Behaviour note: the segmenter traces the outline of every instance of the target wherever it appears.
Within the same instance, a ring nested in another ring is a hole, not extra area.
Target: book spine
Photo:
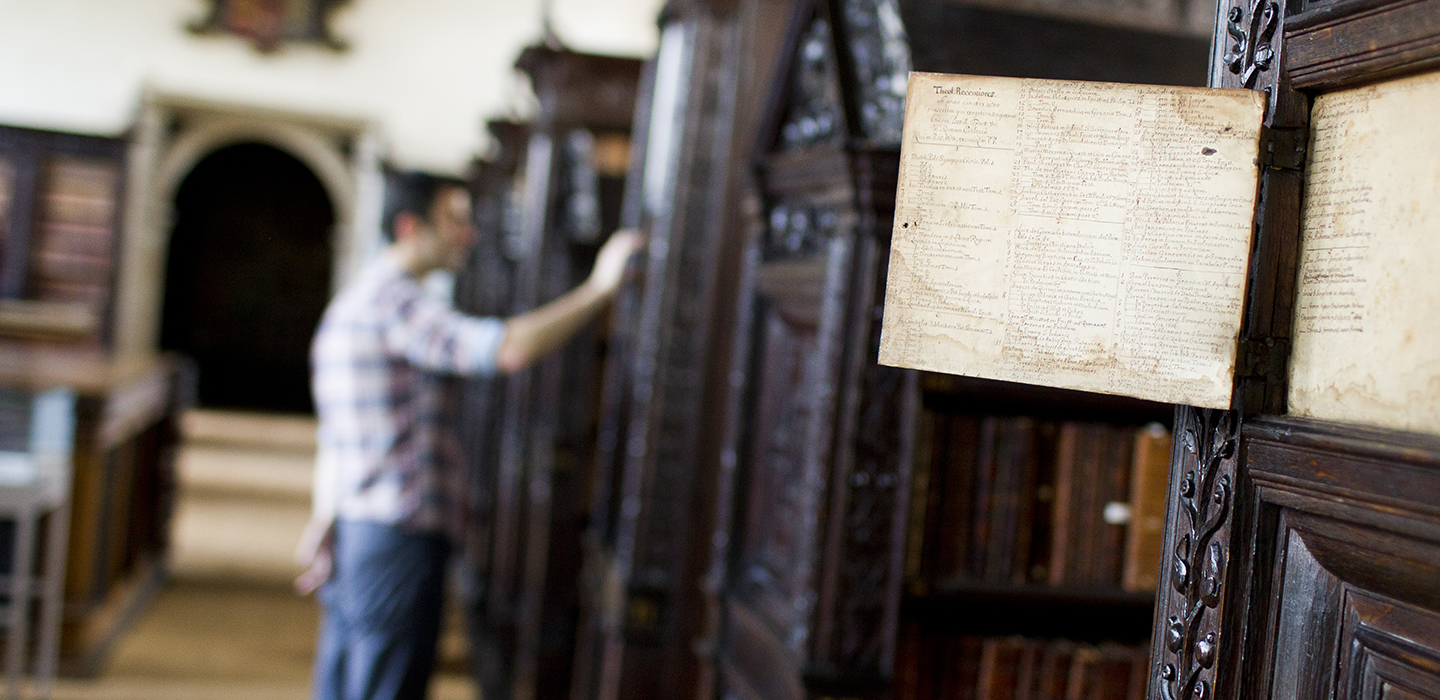
[[[1052,540],[1052,525],[1056,499],[1056,465],[1058,457],[1057,451],[1060,425],[1049,421],[1040,424],[1030,526],[1031,537],[1025,567],[1026,583],[1045,583],[1049,580]]]
[[[984,580],[993,533],[992,512],[995,505],[995,486],[1004,426],[1003,419],[988,415],[982,422],[974,478],[971,542],[969,572],[972,580]]]
[[[969,579],[975,487],[976,455],[980,438],[980,420],[973,415],[949,416],[944,431],[938,421],[936,426],[937,438],[943,433],[944,453],[936,459],[936,465],[944,465],[940,476],[942,492],[938,520],[939,537],[937,543],[937,578],[944,580]],[[937,441],[937,451],[942,443]]]
[[[1014,500],[1015,511],[1010,520],[1013,534],[1013,539],[1007,564],[1008,582],[1014,585],[1024,585],[1029,581],[1036,506],[1036,490],[1040,459],[1045,452],[1041,445],[1043,441],[1043,425],[1032,419],[1026,419],[1022,426],[1022,433],[1016,459],[1018,472],[1016,486],[1017,494]]]
[[[1054,489],[1050,544],[1050,557],[1046,581],[1052,586],[1062,586],[1069,582],[1072,574],[1068,566],[1075,539],[1073,532],[1075,516],[1074,508],[1076,501],[1076,472],[1085,444],[1085,436],[1080,423],[1067,422],[1060,426],[1057,444],[1057,455],[1054,472]]]
[[[1122,586],[1127,591],[1154,591],[1157,586],[1162,551],[1172,438],[1170,432],[1162,425],[1155,423],[1143,427],[1135,436],[1130,494],[1131,516],[1128,528]]]
[[[1090,647],[1080,647],[1074,652],[1069,671],[1066,690],[1064,696],[1064,700],[1093,700],[1095,690],[1093,675],[1101,654],[1097,649]]]
[[[1014,700],[1020,680],[1019,675],[1021,660],[1026,644],[1024,637],[1013,636],[1001,638],[986,638],[983,643],[978,683],[979,687],[978,696],[979,700]]]
[[[1075,651],[1075,644],[1064,640],[1054,640],[1048,644],[1042,655],[1040,666],[1040,673],[1036,683],[1037,692],[1036,696],[1037,700],[1061,700],[1066,697],[1070,671]]]
[[[1102,424],[1088,423],[1081,426],[1086,438],[1077,469],[1078,482],[1072,492],[1075,496],[1071,506],[1075,513],[1071,527],[1075,545],[1068,549],[1067,563],[1072,572],[1069,578],[1069,583],[1092,584],[1097,581],[1099,568],[1097,561],[1101,547],[1102,525],[1104,462],[1107,451],[1108,427]]]
[[[981,637],[964,636],[951,639],[947,645],[950,651],[944,665],[944,679],[941,684],[939,697],[945,700],[978,700],[979,682],[983,641]]]
[[[1108,429],[1105,471],[1106,475],[1105,484],[1107,489],[1101,505],[1102,515],[1102,555],[1099,559],[1102,568],[1097,572],[1096,583],[1109,587],[1120,587],[1123,577],[1125,542],[1130,515],[1129,500],[1135,430],[1129,427],[1113,426]]]
[[[983,580],[992,583],[1008,583],[1015,544],[1016,526],[1015,520],[1018,509],[1020,471],[1024,468],[1021,462],[1026,418],[1008,418],[1000,421],[997,432],[994,478],[990,500],[989,534]]]
[[[937,534],[931,525],[931,514],[937,511],[938,489],[932,487],[931,480],[932,466],[936,453],[934,448],[936,417],[932,411],[922,410],[916,425],[915,452],[913,456],[911,501],[908,513],[904,571],[906,587],[912,594],[922,595],[928,590],[929,574],[926,568],[933,559],[925,556],[927,549],[933,547],[933,539]]]

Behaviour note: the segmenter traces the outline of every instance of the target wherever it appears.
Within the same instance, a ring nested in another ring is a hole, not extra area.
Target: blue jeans
[[[335,531],[335,559],[331,578],[318,592],[324,611],[314,672],[314,700],[424,700],[434,664],[442,610],[444,575],[450,548],[447,538],[440,534],[411,532],[386,524],[358,521],[339,521]]]

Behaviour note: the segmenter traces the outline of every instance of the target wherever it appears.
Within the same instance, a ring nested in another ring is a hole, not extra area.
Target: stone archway
[[[161,348],[190,356],[199,367],[198,401],[203,407],[309,413],[312,409],[308,387],[308,346],[329,297],[333,260],[334,202],[314,173],[301,160],[269,144],[247,142],[224,146],[203,157],[175,190],[173,227],[169,240],[160,340]]]
[[[176,222],[175,198],[184,180],[205,157],[219,150],[241,143],[261,144],[284,152],[304,165],[320,183],[332,204],[334,219],[329,235],[332,248],[331,291],[341,286],[382,243],[379,228],[383,183],[375,128],[365,121],[320,115],[304,115],[204,102],[180,97],[151,95],[137,122],[131,142],[128,183],[135,195],[127,203],[126,230],[117,290],[116,354],[123,357],[144,357],[159,351],[170,238]]]

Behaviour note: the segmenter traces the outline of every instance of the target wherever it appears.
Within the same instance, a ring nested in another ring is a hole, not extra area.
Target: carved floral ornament
[[[1235,456],[1237,442],[1237,420],[1234,412],[1196,409],[1191,412],[1183,430],[1183,442],[1187,455],[1186,461],[1194,465],[1183,477],[1179,489],[1179,508],[1185,519],[1177,525],[1175,545],[1170,561],[1170,582],[1180,608],[1166,620],[1165,649],[1172,655],[1161,660],[1160,685],[1164,700],[1210,700],[1213,678],[1207,678],[1216,661],[1219,640],[1215,631],[1206,631],[1208,619],[1222,600],[1227,562],[1227,548],[1215,537],[1227,524],[1233,492],[1230,474],[1221,474],[1223,463]]]
[[[1230,72],[1240,76],[1244,87],[1253,88],[1260,73],[1268,71],[1273,67],[1276,53],[1272,43],[1279,25],[1280,9],[1278,2],[1271,0],[1260,0],[1249,9],[1248,16],[1246,9],[1239,5],[1231,7],[1228,14],[1227,32],[1233,42],[1223,57],[1224,62]]]

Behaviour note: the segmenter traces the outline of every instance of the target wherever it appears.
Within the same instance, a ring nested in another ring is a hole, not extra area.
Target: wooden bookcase
[[[585,527],[599,412],[601,370],[607,350],[604,335],[593,326],[556,354],[499,384],[471,385],[465,441],[472,447],[482,526],[465,546],[484,580],[477,618],[477,667],[488,698],[560,697],[568,693],[580,598],[581,536]],[[520,55],[516,66],[529,75],[540,103],[539,113],[523,132],[511,125],[493,124],[505,161],[482,173],[484,193],[476,210],[500,230],[478,251],[471,276],[460,285],[462,306],[503,314],[525,311],[553,299],[583,281],[605,236],[617,226],[641,61],[534,46]],[[509,282],[504,294],[477,294],[475,286],[486,273],[499,275]],[[486,197],[510,198],[518,203],[518,216],[506,216],[503,206]]]
[[[854,697],[1009,697],[1050,649],[1051,676],[1075,677],[1077,697],[1122,697],[1143,683],[1153,592],[1125,592],[1120,585],[1124,528],[1100,520],[1107,502],[1128,502],[1128,463],[1140,425],[1172,421],[1168,406],[906,372],[875,365],[898,157],[906,70],[1191,85],[1203,83],[1207,42],[1203,39],[1012,13],[948,2],[795,2],[755,159],[755,215],[738,302],[732,400],[725,455],[736,465],[717,474],[717,517],[713,604],[722,620],[711,659],[718,696],[749,698]],[[1039,470],[1053,471],[1062,452],[1075,460],[1074,499],[1072,527],[1035,526],[1032,517],[1055,508],[1060,496],[1038,506]],[[1070,540],[1058,553],[1069,569],[1050,586],[1049,548],[1034,556],[1019,538],[1038,533]],[[954,503],[947,514],[942,494],[948,481]]]
[[[497,477],[508,378],[498,375],[456,382],[458,435],[469,469],[469,496],[474,517],[463,541],[458,546],[459,597],[464,608],[471,649],[470,661],[477,681],[501,685],[505,674],[501,670],[508,656],[493,628],[486,594],[491,574],[496,509],[499,499]],[[470,256],[456,278],[454,303],[457,310],[479,316],[505,317],[514,311],[515,274],[519,258],[516,244],[525,152],[529,128],[524,122],[492,121],[486,125],[497,146],[491,158],[475,161],[470,178],[474,224],[479,234]]]
[[[1087,698],[1128,698],[1143,693],[1169,468],[1172,406],[1122,398],[926,373],[922,381],[922,416],[917,436],[900,637],[896,659],[894,696],[907,698],[948,697],[1010,698],[1021,692],[1074,693]]]
[[[637,106],[637,146],[633,155],[626,224],[644,230],[651,240],[642,275],[621,294],[611,336],[590,529],[587,538],[587,598],[572,698],[688,698],[707,683],[702,639],[713,632],[714,614],[705,604],[715,500],[713,475],[718,467],[724,414],[716,409],[728,393],[733,304],[742,247],[735,230],[742,225],[744,204],[740,196],[770,70],[783,35],[784,5],[672,2],[661,17],[662,37],[659,53],[647,67],[645,89]]]
[[[123,140],[0,126],[0,337],[97,350],[108,348],[124,195],[126,146]]]
[[[1296,324],[1307,164],[1313,153],[1312,110],[1317,99],[1332,93],[1430,73],[1440,64],[1440,3],[1429,1],[1308,1],[1298,2],[1225,2],[1215,21],[1210,82],[1215,87],[1255,89],[1267,94],[1260,189],[1235,400],[1228,412],[1187,407],[1178,410],[1160,593],[1154,629],[1149,698],[1440,698],[1440,522],[1440,442],[1433,428],[1404,430],[1291,415],[1289,381]],[[1373,207],[1424,212],[1434,209],[1434,200],[1389,192]],[[1398,288],[1433,298],[1434,280],[1397,280]],[[1414,150],[1427,167],[1437,167],[1434,149]],[[1387,133],[1380,136],[1403,145],[1418,137],[1410,133]],[[1416,128],[1434,123],[1417,115]],[[1436,361],[1433,347],[1423,359]]]
[[[1170,7],[1193,27],[1196,3],[1151,3],[1142,20],[1102,2],[1025,2],[1023,13],[996,9],[998,2],[842,0],[717,1],[671,4],[661,24],[687,37],[683,106],[661,109],[658,88],[641,100],[641,123],[663,115],[684,145],[660,171],[637,167],[633,188],[655,172],[659,206],[632,195],[629,216],[653,236],[646,277],[622,297],[603,364],[600,406],[588,483],[585,574],[553,544],[562,500],[549,463],[507,462],[519,443],[502,444],[493,484],[494,529],[487,552],[487,619],[518,678],[490,696],[539,694],[539,679],[567,684],[572,697],[833,698],[1011,697],[1022,688],[1066,698],[1434,697],[1438,492],[1440,453],[1434,436],[1286,417],[1285,384],[1310,97],[1440,66],[1435,0],[1316,0],[1222,4],[1207,65],[1207,40],[1155,30],[1156,7]],[[1260,204],[1234,411],[1203,411],[1055,390],[896,371],[874,365],[898,154],[898,103],[891,78],[908,70],[1191,85],[1203,83],[1208,64],[1211,85],[1269,90]],[[1128,436],[1154,422],[1174,433],[1157,585],[1140,585],[1144,558],[1117,543],[1140,541],[1103,520],[1104,505],[1128,501],[1134,513],[1152,510],[1154,498],[1124,498],[1119,484],[1140,474],[1155,494],[1154,471],[1124,473]],[[540,611],[577,611],[570,670],[540,664]],[[555,181],[526,170],[526,202],[546,202]],[[531,376],[503,398],[530,407],[546,385]],[[519,412],[524,446],[545,445],[528,408]],[[787,27],[774,44],[734,42],[740,36]],[[768,82],[766,108],[750,115],[748,90]],[[1043,14],[1084,5],[1083,21]],[[519,254],[515,271],[525,292],[528,261]],[[1067,499],[1058,474],[1070,472]]]
[[[181,413],[194,402],[194,366],[179,357],[119,358],[112,355],[113,308],[126,188],[126,141],[119,139],[0,126],[0,388],[27,393],[68,386],[78,394],[60,672],[73,675],[96,673],[121,632],[157,591],[164,580],[174,488],[174,455]]]

